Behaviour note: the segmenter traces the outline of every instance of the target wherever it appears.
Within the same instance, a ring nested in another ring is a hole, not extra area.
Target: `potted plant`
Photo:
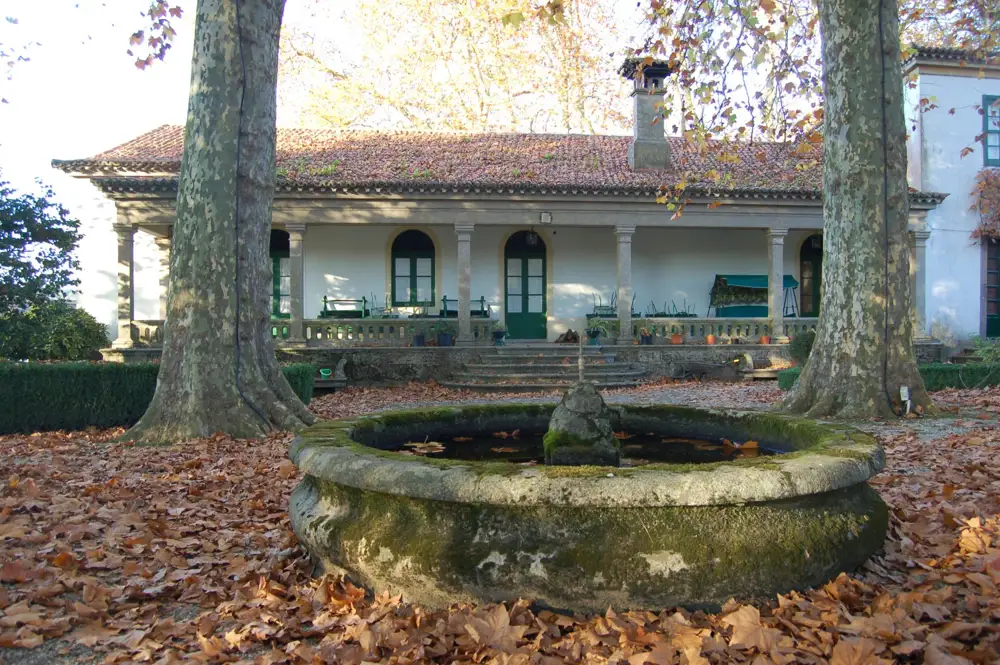
[[[716,342],[716,336],[712,333],[708,333],[705,338],[705,343],[708,345],[714,345]]]
[[[676,345],[683,344],[684,338],[683,334],[679,332],[674,332],[671,336],[671,343]]]
[[[452,345],[455,333],[455,329],[450,323],[441,322],[435,325],[435,331],[437,339],[437,345],[440,347],[446,347]]]
[[[606,328],[601,323],[593,323],[588,325],[586,333],[591,345],[599,345],[599,338],[602,333],[607,334]]]
[[[653,345],[653,334],[646,328],[644,327],[639,330],[640,344],[643,345]]]
[[[495,345],[500,346],[504,345],[504,341],[507,333],[506,329],[503,323],[497,323],[494,327],[492,333]]]

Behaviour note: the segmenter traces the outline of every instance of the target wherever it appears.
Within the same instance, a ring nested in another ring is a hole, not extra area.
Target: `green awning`
[[[767,290],[769,281],[768,275],[716,275],[715,280],[716,284],[720,280],[724,280],[726,286],[737,288],[762,289]],[[793,276],[785,274],[783,280],[783,288],[796,288],[800,285]]]

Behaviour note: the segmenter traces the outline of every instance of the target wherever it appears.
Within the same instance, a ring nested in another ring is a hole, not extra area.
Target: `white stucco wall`
[[[708,294],[716,273],[765,273],[767,268],[767,242],[764,230],[672,229],[638,228],[633,239],[633,280],[637,309],[642,312],[651,299],[659,305],[672,299],[682,308],[685,299],[703,317],[708,304]],[[593,306],[595,294],[607,305],[617,287],[616,239],[612,228],[551,227],[538,229],[548,250],[548,335],[551,340],[569,328],[580,330]],[[305,267],[305,316],[311,319],[319,314],[323,295],[354,298],[383,293],[386,287],[386,263],[391,239],[404,227],[358,226],[309,227],[304,243]],[[484,296],[502,313],[503,303],[502,261],[504,242],[518,227],[480,226],[472,233],[472,299]],[[435,296],[457,297],[456,238],[451,226],[424,227],[436,242],[438,269]],[[792,230],[785,240],[786,273],[798,277],[799,247],[812,231]]]
[[[982,119],[977,110],[984,95],[1000,95],[1000,80],[967,76],[951,76],[939,74],[922,74],[919,80],[919,96],[934,99],[939,108],[920,114],[920,128],[910,152],[919,156],[919,168],[910,167],[911,186],[927,191],[947,193],[949,198],[927,216],[931,235],[928,241],[926,286],[927,332],[953,345],[981,332],[982,312],[982,247],[970,237],[979,224],[978,214],[970,209],[974,201],[971,195],[977,174],[983,167],[983,148],[973,140],[982,132]],[[974,146],[975,151],[963,158],[960,153],[965,146]],[[917,174],[920,181],[911,180]]]
[[[633,282],[637,310],[643,312],[651,299],[659,306],[672,300],[681,308],[686,300],[699,316],[704,316],[715,273],[765,273],[767,268],[767,242],[764,230],[742,230],[639,227],[633,238]],[[408,227],[372,225],[315,226],[308,226],[303,242],[304,264],[304,315],[315,319],[322,309],[322,297],[355,298],[377,296],[380,304],[389,285],[388,258],[392,239]],[[552,340],[567,329],[581,330],[597,296],[607,305],[617,288],[617,247],[613,228],[536,227],[548,249],[548,336]],[[83,263],[80,304],[109,325],[113,336],[116,315],[115,234],[110,227],[110,215],[105,213],[103,222],[89,224],[80,250]],[[521,227],[478,226],[472,234],[472,299],[485,296],[503,319],[503,250],[506,239]],[[152,236],[139,230],[135,237],[136,319],[159,319],[158,253]],[[435,297],[457,297],[457,236],[450,224],[420,227],[434,240],[436,251]],[[785,239],[785,272],[798,277],[799,249],[812,230],[792,230]]]

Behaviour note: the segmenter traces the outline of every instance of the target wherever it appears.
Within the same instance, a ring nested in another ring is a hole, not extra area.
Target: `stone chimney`
[[[668,168],[670,164],[670,150],[664,134],[665,115],[663,105],[665,91],[665,79],[672,72],[666,61],[642,57],[631,57],[626,59],[619,71],[621,75],[633,82],[633,90],[631,94],[634,104],[634,136],[628,152],[628,164],[635,170]]]

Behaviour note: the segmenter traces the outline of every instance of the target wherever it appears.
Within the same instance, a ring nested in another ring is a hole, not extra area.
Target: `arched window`
[[[273,318],[291,318],[290,262],[289,255],[289,235],[286,231],[278,230],[272,230],[270,234],[269,254],[272,266],[272,283],[271,314]]]
[[[396,237],[391,247],[392,269],[392,302],[394,306],[433,306],[435,302],[434,279],[434,243],[427,234],[416,230],[410,230],[402,233]]]

